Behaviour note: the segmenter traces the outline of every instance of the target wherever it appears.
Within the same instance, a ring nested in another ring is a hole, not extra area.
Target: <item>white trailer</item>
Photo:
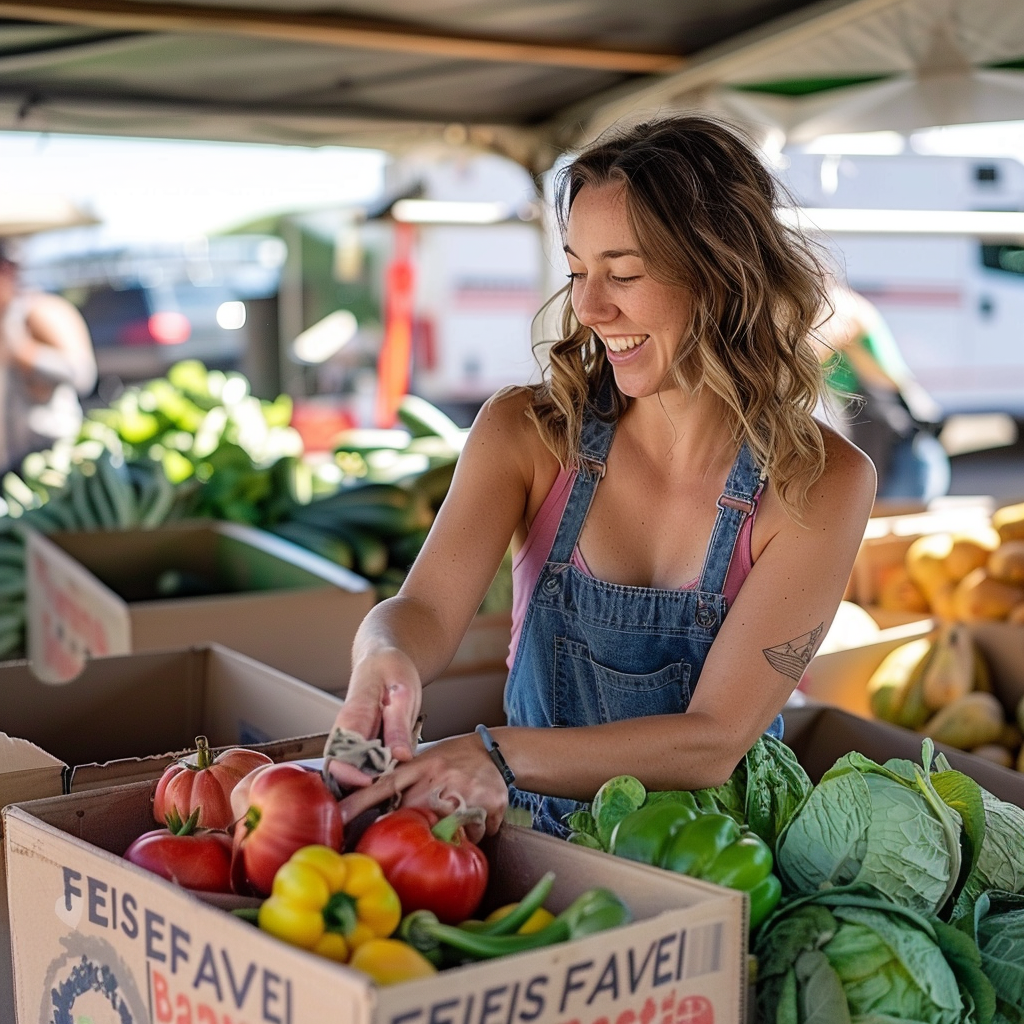
[[[863,211],[863,217],[852,215],[844,230],[833,230],[825,238],[852,288],[869,298],[886,318],[910,367],[947,414],[1002,411],[1024,419],[1024,237],[930,232],[941,223],[936,216],[923,232],[912,226],[901,232],[898,214],[882,219],[884,231],[866,232],[873,222],[866,211],[993,211],[1018,213],[1024,209],[1024,164],[1014,159],[915,155],[893,156],[834,156],[786,152],[779,175],[802,207],[833,211]]]

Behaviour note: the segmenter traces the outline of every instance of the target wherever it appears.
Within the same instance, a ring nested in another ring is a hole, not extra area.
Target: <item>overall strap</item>
[[[594,404],[586,406],[581,430],[580,449],[582,464],[574,482],[554,539],[548,561],[560,564],[569,564],[598,482],[604,475],[607,457],[617,425],[615,421],[598,415],[598,411],[610,410],[613,382],[610,374],[599,390]]]
[[[762,476],[745,441],[731,469],[723,492],[718,500],[718,512],[707,550],[698,587],[700,592],[722,594],[741,528],[745,520],[754,510],[754,498],[762,486]]]

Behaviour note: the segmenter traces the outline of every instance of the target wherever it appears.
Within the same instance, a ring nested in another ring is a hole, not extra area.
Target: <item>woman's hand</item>
[[[479,738],[475,733],[450,738],[430,745],[406,763],[400,764],[391,772],[377,779],[372,785],[353,792],[339,803],[345,824],[363,812],[400,794],[402,806],[418,806],[430,808],[443,815],[450,813],[460,806],[482,807],[486,814],[485,834],[493,834],[498,830],[508,803],[508,790],[501,775],[489,758]],[[482,835],[469,835],[470,840],[478,841]]]
[[[421,680],[414,665],[407,655],[396,649],[388,649],[363,658],[354,668],[344,703],[335,720],[335,727],[353,731],[367,739],[381,738],[395,759],[401,762],[412,759],[414,748],[413,730],[420,713],[422,694]],[[366,787],[373,781],[371,777],[351,766],[335,761],[327,769],[343,788]]]

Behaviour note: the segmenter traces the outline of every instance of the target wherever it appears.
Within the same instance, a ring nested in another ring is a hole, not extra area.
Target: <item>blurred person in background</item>
[[[21,287],[16,247],[12,241],[0,238],[0,472],[18,471],[26,454],[48,448],[58,439],[77,436],[83,415],[80,399],[94,390],[98,373],[88,327],[76,307],[62,297],[26,290]]]
[[[846,286],[834,282],[828,297],[834,311],[817,330],[821,357],[826,366],[831,408],[840,430],[873,460],[878,478],[878,499],[916,499],[927,502],[948,492],[952,473],[948,456],[932,429],[941,419],[941,409],[913,375],[881,313],[871,302]]]

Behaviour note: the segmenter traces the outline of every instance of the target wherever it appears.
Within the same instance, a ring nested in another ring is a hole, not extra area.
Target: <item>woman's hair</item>
[[[824,468],[823,441],[811,415],[824,391],[821,363],[808,337],[828,306],[822,263],[811,243],[784,225],[776,215],[785,195],[750,143],[735,129],[709,116],[684,114],[610,131],[558,172],[555,180],[556,210],[563,238],[572,204],[583,187],[621,186],[631,229],[648,272],[658,281],[683,286],[691,296],[691,320],[670,370],[675,383],[692,393],[707,387],[725,402],[735,442],[745,441],[791,513],[798,516],[808,489]],[[561,465],[578,469],[581,421],[586,405],[592,405],[611,368],[591,329],[576,320],[568,287],[555,295],[548,305],[563,297],[560,339],[550,343],[549,364],[528,412]],[[614,403],[610,415],[617,418],[632,401],[613,387]]]

